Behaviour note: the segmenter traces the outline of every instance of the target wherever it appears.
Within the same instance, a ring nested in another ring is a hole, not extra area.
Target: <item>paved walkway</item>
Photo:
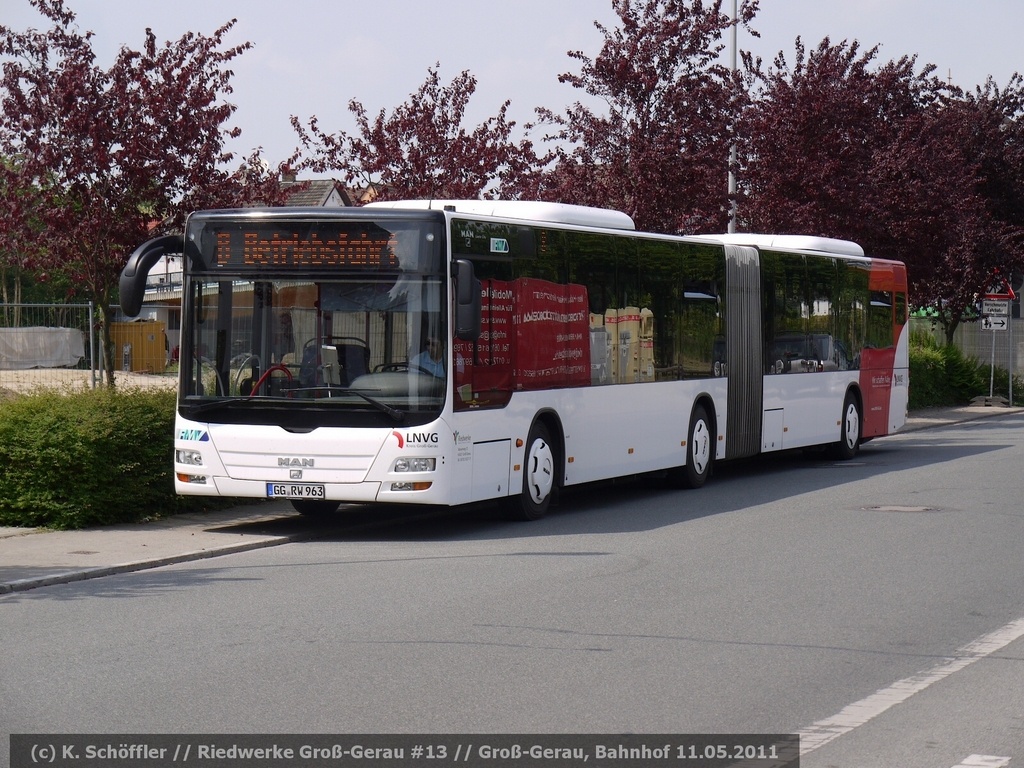
[[[37,587],[81,580],[285,543],[309,536],[300,525],[295,533],[281,533],[289,527],[269,524],[296,515],[286,502],[255,502],[250,505],[200,514],[183,514],[148,523],[128,524],[72,531],[0,527],[0,594],[29,590]],[[904,431],[913,431],[982,418],[1023,412],[1023,408],[978,405],[952,409],[929,409],[912,413]]]

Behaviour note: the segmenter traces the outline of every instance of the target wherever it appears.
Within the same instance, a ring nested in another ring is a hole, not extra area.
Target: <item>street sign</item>
[[[991,285],[983,296],[984,299],[993,300],[1014,300],[1016,296],[1009,282],[997,275]]]
[[[982,314],[991,317],[1007,317],[1009,314],[1009,301],[1005,300],[994,300],[986,298],[982,303]]]
[[[1007,317],[986,317],[982,319],[982,326],[983,330],[1000,331],[1006,331],[1009,324]]]

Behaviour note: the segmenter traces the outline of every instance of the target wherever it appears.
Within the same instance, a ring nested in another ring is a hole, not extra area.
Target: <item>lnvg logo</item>
[[[405,447],[406,443],[411,445],[424,444],[439,444],[439,437],[438,433],[408,432],[403,434],[393,430],[392,435],[396,437],[400,449]]]

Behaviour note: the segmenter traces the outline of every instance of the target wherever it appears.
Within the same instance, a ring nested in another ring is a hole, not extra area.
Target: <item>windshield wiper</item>
[[[346,387],[343,392],[356,395],[383,412],[392,418],[396,424],[400,424],[404,423],[406,415],[404,412],[374,398],[360,391]]]

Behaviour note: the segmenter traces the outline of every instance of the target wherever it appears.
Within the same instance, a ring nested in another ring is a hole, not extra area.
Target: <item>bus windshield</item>
[[[227,423],[272,423],[287,427],[411,425],[435,419],[444,404],[447,375],[446,281],[432,224],[416,224],[391,228],[380,246],[393,252],[370,260],[340,252],[334,262],[315,266],[272,250],[231,251],[222,226],[213,237],[209,232],[193,233],[192,243],[216,243],[217,252],[205,252],[194,260],[205,267],[189,275],[183,300],[182,375],[179,406],[183,416]],[[328,235],[308,232],[290,237],[308,241],[319,241]]]

